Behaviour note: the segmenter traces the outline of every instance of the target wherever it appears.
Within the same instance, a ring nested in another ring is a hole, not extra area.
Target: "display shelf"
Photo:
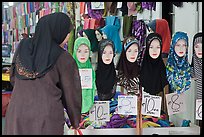
[[[142,131],[142,135],[150,135],[154,134],[163,135],[200,135],[200,127],[196,125],[192,125],[189,127],[168,127],[150,128],[143,128]],[[136,135],[136,129],[134,128],[111,128],[107,129],[81,129],[81,131],[83,134],[84,135]],[[69,129],[65,127],[65,135],[74,135],[74,131],[73,129]]]

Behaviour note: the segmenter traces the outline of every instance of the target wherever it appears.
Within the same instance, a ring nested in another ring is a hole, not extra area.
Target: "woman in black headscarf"
[[[79,73],[76,63],[70,54],[63,50],[62,46],[68,41],[69,34],[73,27],[69,18],[66,14],[58,12],[60,13],[55,13],[41,17],[37,24],[34,37],[32,38],[23,39],[20,43],[15,53],[11,67],[10,78],[13,89],[11,100],[7,110],[4,134],[20,135],[27,134],[44,134],[57,134],[62,135],[64,131],[64,126],[65,122],[64,117],[64,108],[68,111],[68,115],[70,119],[71,123],[74,128],[78,128],[81,116],[81,89]]]
[[[143,88],[144,86],[144,91],[152,95],[155,95],[163,91],[163,89],[168,83],[166,76],[166,68],[162,59],[161,54],[162,44],[162,40],[161,36],[157,33],[151,33],[147,36],[146,41],[146,49],[144,57],[141,68],[140,79],[140,81]],[[151,51],[149,50],[154,50],[154,46],[156,46],[158,53],[154,52],[150,53]],[[157,44],[159,45],[153,45],[153,41],[157,41]]]
[[[138,76],[139,78],[139,66],[137,60],[139,48],[139,42],[136,38],[132,37],[127,37],[123,42],[123,47],[121,55],[119,61],[117,65],[116,70],[118,70],[117,81],[118,82],[120,86],[124,87],[126,89],[128,94],[129,94],[139,95],[139,81]],[[135,52],[134,54],[135,54],[133,61],[129,62],[131,61],[127,58],[127,52],[130,52],[129,50],[130,48],[133,44],[136,44],[137,48],[137,50],[133,51],[132,52]]]
[[[113,61],[114,51],[114,44],[111,40],[105,39],[104,39],[99,42],[98,63],[96,73],[96,82],[97,92],[99,100],[109,100],[115,95],[116,89],[116,73]],[[108,58],[108,61],[104,63],[105,58],[103,58],[103,54],[106,54],[104,50],[107,46],[111,46],[112,50],[112,53],[110,50],[110,57],[112,54],[112,57]]]

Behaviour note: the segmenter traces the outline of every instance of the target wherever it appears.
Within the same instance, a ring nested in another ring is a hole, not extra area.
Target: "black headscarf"
[[[98,63],[96,73],[96,84],[99,100],[108,100],[112,98],[115,94],[116,90],[116,74],[115,67],[113,62],[114,58],[110,64],[105,64],[102,59],[102,55],[104,50],[107,45],[112,45],[113,49],[113,54],[114,52],[114,44],[111,40],[105,39],[104,39],[99,42]]]
[[[96,37],[95,30],[96,29],[86,29],[82,31],[87,35],[87,36],[90,41],[91,45],[91,51],[94,52],[98,51],[98,41]]]
[[[63,49],[59,46],[64,40],[69,32],[72,30],[73,26],[70,19],[66,14],[59,12],[58,13],[54,13],[41,17],[38,22],[36,28],[34,37],[32,38],[23,39],[20,43],[14,57],[13,63],[15,63],[15,69],[17,78],[22,79],[33,79],[42,77],[44,75],[53,67],[59,56],[62,53]]]
[[[128,92],[129,93],[138,94],[139,92],[139,78],[138,80],[139,72],[139,68],[140,70],[137,60],[134,62],[133,63],[128,61],[126,56],[126,52],[129,47],[133,44],[135,43],[138,44],[138,52],[139,50],[139,42],[136,38],[132,37],[128,37],[124,40],[123,45],[123,49],[118,63],[116,69],[118,70],[117,81],[118,82],[120,86],[124,87]]]
[[[168,83],[166,76],[166,68],[163,61],[161,55],[161,51],[163,50],[160,50],[160,54],[158,58],[154,59],[149,55],[149,48],[151,43],[154,39],[158,39],[160,43],[160,49],[162,49],[162,40],[161,36],[157,33],[151,33],[147,36],[146,41],[146,49],[143,61],[142,63],[140,76],[140,80],[142,87],[144,87],[145,92],[152,94],[150,95],[155,95],[160,92],[164,90],[163,89]]]

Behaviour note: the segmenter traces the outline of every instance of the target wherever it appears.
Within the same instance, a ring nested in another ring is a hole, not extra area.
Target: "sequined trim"
[[[22,66],[22,64],[20,60],[19,61],[19,56],[17,56],[16,61],[16,69],[19,75],[24,76],[28,78],[37,78],[35,77],[39,74],[34,72],[35,71],[30,72],[29,70]]]

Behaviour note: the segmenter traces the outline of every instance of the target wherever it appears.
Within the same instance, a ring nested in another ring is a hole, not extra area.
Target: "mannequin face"
[[[197,43],[194,47],[195,53],[198,58],[202,58],[202,43]]]
[[[126,56],[128,61],[133,63],[134,62],[136,61],[138,54],[138,45],[135,43],[133,44],[128,48],[126,52]]]
[[[152,57],[154,59],[158,58],[160,54],[161,49],[159,40],[157,39],[156,39],[152,40],[152,41],[149,48],[149,53],[150,57]]]
[[[64,48],[64,45],[68,42],[70,34],[69,32],[66,37],[62,43],[61,42],[60,47]]]
[[[90,50],[89,52],[89,50],[88,46],[84,44],[82,44],[82,46],[81,44],[77,50],[77,53],[76,54],[79,61],[79,62],[84,63],[88,60]]]
[[[96,37],[98,40],[99,41],[103,40],[102,39],[102,36],[100,32],[97,30],[95,31]]]
[[[104,49],[102,55],[102,61],[106,64],[110,64],[112,62],[114,54],[113,49],[111,45],[107,45]]]
[[[176,54],[180,57],[183,57],[186,53],[187,48],[186,43],[187,42],[183,39],[179,39],[181,40],[178,40],[175,46],[175,50]]]

